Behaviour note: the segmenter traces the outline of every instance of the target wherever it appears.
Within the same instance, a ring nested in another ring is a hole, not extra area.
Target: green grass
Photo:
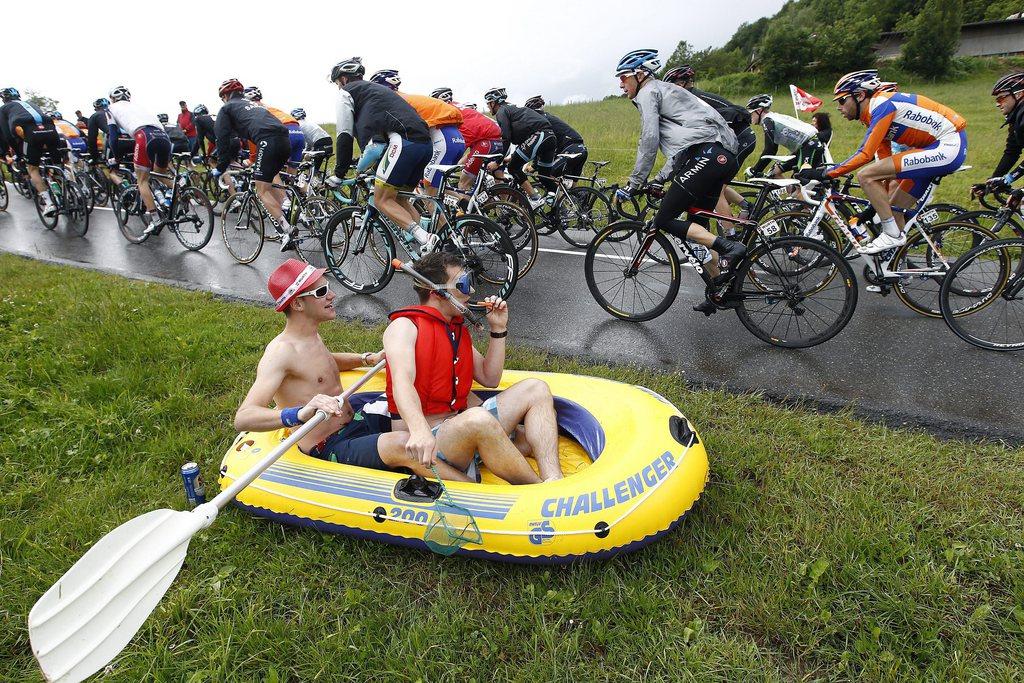
[[[587,365],[515,347],[509,366],[590,374],[648,386],[669,398],[701,429],[711,457],[711,481],[699,505],[678,530],[643,551],[604,563],[546,569],[459,559],[287,528],[246,517],[231,507],[193,541],[185,567],[153,616],[115,664],[109,681],[292,680],[629,680],[955,679],[1012,680],[1024,667],[1024,450],[954,441],[867,424],[847,414],[822,415],[766,403],[758,397],[689,390],[681,377],[644,369]],[[211,480],[230,440],[232,412],[249,385],[263,344],[277,332],[282,318],[267,308],[222,302],[208,296],[0,255],[0,532],[0,680],[39,681],[27,639],[26,616],[33,602],[96,540],[120,523],[153,508],[185,506],[177,468],[194,458]],[[361,351],[379,347],[381,328],[339,323],[324,328],[324,340],[335,350]]]

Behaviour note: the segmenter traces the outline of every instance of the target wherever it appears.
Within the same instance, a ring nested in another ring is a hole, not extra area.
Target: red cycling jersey
[[[469,108],[460,109],[463,119],[460,130],[468,148],[479,142],[497,140],[501,140],[501,129],[496,122],[477,111]]]

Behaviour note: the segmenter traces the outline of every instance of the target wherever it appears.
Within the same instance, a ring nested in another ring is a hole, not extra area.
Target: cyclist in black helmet
[[[1024,95],[1024,72],[1015,72],[999,79],[994,85],[991,93],[995,100],[996,105],[1005,118],[1005,124],[1008,128],[1006,145],[1002,156],[991,176],[985,183],[975,185],[972,189],[976,195],[986,190],[1005,189],[1024,174],[1024,163],[1012,169],[1024,150]]]

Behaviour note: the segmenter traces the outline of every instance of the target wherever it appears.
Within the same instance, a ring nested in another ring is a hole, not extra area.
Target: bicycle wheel
[[[63,184],[65,189],[64,202],[64,207],[69,229],[79,236],[84,236],[87,232],[89,227],[90,215],[87,192],[76,182],[68,182]]]
[[[570,245],[580,248],[586,248],[594,237],[608,226],[612,212],[611,205],[603,194],[588,186],[577,186],[560,196],[553,208],[552,212],[557,218],[556,226],[559,233]]]
[[[496,200],[492,200],[481,206],[481,213],[501,226],[505,229],[517,251],[518,267],[518,275],[520,279],[528,273],[536,261],[539,245],[539,237],[531,215],[517,204]]]
[[[851,267],[839,252],[820,241],[806,237],[787,236],[759,242],[738,265],[726,298],[737,304],[736,313],[744,327],[762,341],[785,348],[804,348],[821,344],[838,334],[850,320],[856,307],[857,291],[856,281]],[[788,255],[795,249],[812,255],[808,259],[815,264],[812,268],[794,265]],[[763,263],[771,263],[771,268],[761,268]]]
[[[26,198],[32,198],[34,191],[29,177],[25,168],[12,168],[12,176],[11,181],[14,186],[16,191],[22,196]]]
[[[927,317],[941,317],[939,295],[943,278],[956,261],[977,245],[995,239],[993,233],[975,223],[955,221],[926,227],[912,234],[905,245],[898,248],[888,264],[888,268],[900,278],[893,286],[894,292],[903,303],[916,312]],[[971,291],[963,294],[971,296]]]
[[[206,194],[199,187],[187,186],[178,190],[177,198],[172,211],[172,230],[179,241],[185,248],[191,251],[198,251],[205,247],[211,239],[214,228],[214,216],[212,204]]]
[[[106,206],[111,197],[110,182],[102,173],[98,168],[91,168],[87,176],[89,183],[89,188],[93,195],[94,206]]]
[[[146,227],[142,217],[145,211],[137,185],[131,185],[121,190],[115,197],[113,203],[114,212],[119,228],[125,238],[130,242],[136,244],[144,242],[149,236],[143,232]]]
[[[637,322],[651,320],[668,310],[677,295],[680,283],[680,265],[675,249],[667,237],[660,232],[645,231],[644,223],[626,220],[614,223],[596,235],[587,250],[584,265],[584,272],[589,290],[599,305],[610,314],[621,319]]]
[[[467,214],[457,218],[452,229],[446,230],[446,234],[440,245],[440,249],[459,253],[466,263],[466,267],[473,275],[475,292],[470,299],[471,304],[490,296],[496,296],[507,300],[514,290],[518,275],[518,262],[517,251],[504,228],[484,216],[476,214]]]
[[[250,263],[257,258],[264,244],[265,234],[264,218],[257,200],[253,195],[247,193],[234,196],[225,206],[221,218],[221,228],[223,241],[232,257],[240,263]]]
[[[1003,351],[1024,349],[1024,239],[1014,238],[987,242],[966,253],[946,275],[940,293],[940,307],[947,326],[962,340],[984,349]],[[966,296],[955,294],[957,290],[986,292],[981,296]]]
[[[831,223],[822,219],[811,234],[806,233],[812,214],[806,211],[782,212],[781,213],[765,217],[759,222],[758,231],[762,236],[773,239],[791,236],[804,236],[824,243],[845,256],[844,251],[852,248],[835,230]],[[808,269],[818,266],[813,259],[817,256],[817,252],[802,254],[800,248],[795,248],[788,258],[785,272],[799,272],[801,268]],[[774,267],[772,261],[760,262],[757,267],[769,270]]]
[[[57,227],[60,215],[60,211],[63,207],[63,181],[51,181],[44,176],[43,181],[47,186],[46,192],[52,205],[56,206],[58,210],[54,212],[51,216],[44,215],[44,210],[42,202],[43,195],[36,193],[32,196],[39,219],[47,230],[53,230]],[[58,187],[57,191],[53,190],[52,182],[56,182]]]
[[[480,201],[498,200],[510,202],[518,205],[525,210],[532,213],[531,206],[528,198],[522,190],[507,184],[501,183],[483,189],[486,194],[485,198],[481,198]]]
[[[332,215],[338,211],[339,207],[332,201],[322,197],[314,197],[303,201],[299,211],[297,225],[299,233],[296,243],[296,253],[300,259],[319,268],[327,266],[323,245],[323,239],[326,226]]]
[[[1,173],[0,175],[0,211],[3,211],[7,209],[9,202],[9,193],[7,189],[5,180],[3,178]]]
[[[322,248],[326,264],[332,274],[347,288],[358,293],[370,294],[382,290],[390,281],[394,274],[392,260],[397,252],[393,237],[378,215],[374,214],[369,221],[364,221],[364,207],[345,207],[332,215],[327,222],[322,239]],[[386,255],[382,260],[377,254]]]
[[[1005,209],[997,211],[986,210],[961,213],[956,219],[958,221],[975,223],[993,232],[1000,239],[1016,237],[1024,238],[1024,229],[1014,212]]]

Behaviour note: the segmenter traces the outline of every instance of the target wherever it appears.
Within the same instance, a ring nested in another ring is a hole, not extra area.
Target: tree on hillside
[[[752,23],[744,22],[740,26],[729,41],[723,46],[722,50],[729,51],[738,49],[749,61],[751,56],[763,38],[771,21],[768,17],[764,17]]]
[[[26,91],[24,100],[32,104],[33,104],[43,112],[48,112],[58,110],[58,101],[35,91]]]
[[[806,65],[814,60],[814,49],[810,30],[785,22],[772,25],[766,34],[759,52],[761,70],[765,78],[769,83],[780,85],[791,82],[800,74],[806,70]]]
[[[822,27],[819,33],[814,36],[815,56],[820,65],[817,70],[827,72],[848,72],[870,66],[874,61],[873,45],[878,41],[881,32],[878,21],[873,17],[869,16],[864,18],[842,18]]]
[[[952,61],[959,44],[960,29],[962,22],[963,0],[927,0],[923,10],[915,19],[902,50],[902,66],[910,71],[925,77],[939,77],[947,75],[951,71]]]
[[[673,52],[665,63],[665,70],[667,70],[685,64],[690,64],[695,53],[692,46],[686,40],[681,40]]]
[[[699,79],[707,79],[731,73],[741,72],[745,70],[748,64],[748,58],[738,49],[730,50],[707,48],[696,52],[686,40],[679,43],[665,64],[663,73],[674,67],[687,64],[693,67],[697,73]]]

